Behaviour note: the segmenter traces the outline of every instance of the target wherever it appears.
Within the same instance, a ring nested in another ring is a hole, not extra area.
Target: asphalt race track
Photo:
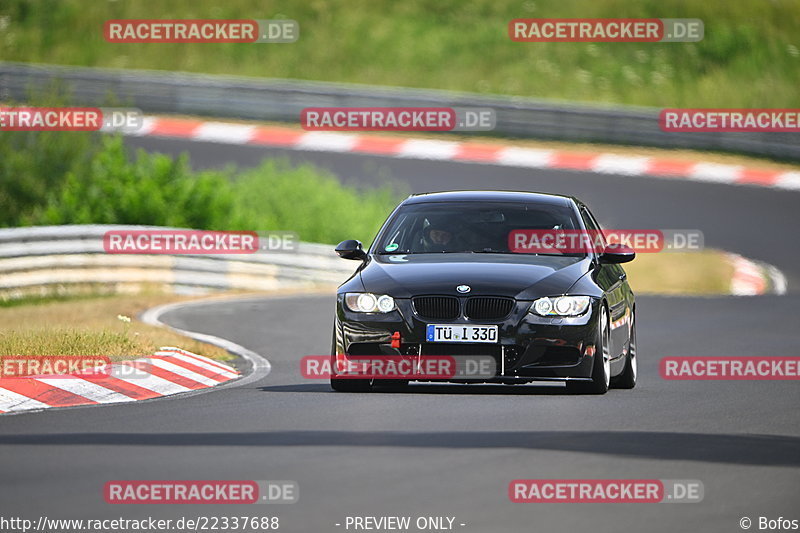
[[[514,189],[574,194],[584,200],[607,227],[702,229],[707,246],[721,248],[774,264],[786,274],[789,292],[783,296],[699,298],[638,297],[640,384],[632,391],[611,391],[603,397],[569,396],[556,386],[506,386],[412,385],[407,391],[336,395],[325,382],[304,381],[299,372],[300,357],[328,353],[334,300],[329,296],[244,300],[184,307],[161,317],[168,324],[229,339],[268,358],[273,371],[260,381],[183,398],[0,417],[0,499],[20,517],[82,518],[279,515],[283,531],[309,532],[342,531],[346,516],[453,516],[456,531],[473,532],[689,531],[740,532],[739,519],[748,515],[756,524],[759,517],[800,519],[800,393],[795,382],[764,381],[742,382],[664,381],[658,375],[658,361],[663,356],[732,355],[800,355],[797,314],[800,303],[799,193],[758,188],[558,171],[542,171],[449,162],[403,160],[347,154],[315,153],[152,139],[129,139],[128,145],[172,153],[188,151],[195,167],[256,164],[263,156],[280,154],[297,161],[311,161],[352,182],[375,182],[374,175],[406,183],[412,192],[452,189]],[[266,506],[112,506],[103,502],[102,489],[105,481],[126,479],[241,479],[298,481],[301,496],[297,504]],[[521,478],[700,479],[706,496],[699,504],[511,504],[507,494],[509,481]]]

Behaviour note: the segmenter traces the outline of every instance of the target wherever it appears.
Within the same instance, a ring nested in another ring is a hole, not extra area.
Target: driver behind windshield
[[[471,251],[474,244],[474,237],[469,230],[463,228],[459,231],[454,230],[458,225],[453,226],[452,222],[443,217],[436,217],[428,219],[428,225],[423,229],[421,243],[422,251],[428,253],[460,252]]]

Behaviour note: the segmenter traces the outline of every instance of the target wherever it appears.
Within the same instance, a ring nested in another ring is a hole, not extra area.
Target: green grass
[[[108,297],[113,297],[112,293],[104,293],[99,290],[95,292],[77,291],[68,291],[61,289],[61,292],[42,293],[41,289],[39,294],[24,294],[23,296],[13,298],[0,292],[0,309],[32,305],[41,305],[49,303],[69,301],[73,302],[83,299],[94,299]]]
[[[800,107],[800,3],[796,0],[605,0],[434,0],[298,0],[294,1],[246,0],[211,1],[175,0],[166,3],[125,0],[90,2],[79,0],[3,0],[0,9],[0,58],[7,60],[124,68],[142,68],[460,90],[474,92],[667,107]],[[300,22],[300,40],[292,44],[109,44],[102,37],[103,21],[114,18],[291,18]],[[511,18],[639,17],[699,18],[705,21],[705,39],[699,43],[512,43],[505,28]]]

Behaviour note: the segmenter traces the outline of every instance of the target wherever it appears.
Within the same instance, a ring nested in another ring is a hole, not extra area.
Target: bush
[[[232,222],[234,229],[277,230],[296,231],[302,240],[325,243],[337,243],[345,239],[356,238],[366,243],[371,242],[382,222],[398,202],[402,195],[400,190],[388,184],[378,188],[361,190],[343,185],[333,176],[307,164],[292,168],[287,161],[280,160],[266,160],[257,168],[246,171],[235,181],[233,189],[236,215]]]
[[[166,155],[138,152],[134,161],[129,160],[121,138],[117,137],[102,138],[102,148],[82,172],[69,171],[60,190],[51,196],[45,207],[35,213],[31,221],[35,224],[135,224],[186,227],[201,229],[221,229],[233,207],[231,186],[228,177],[218,172],[192,173],[185,158],[174,159]]]
[[[170,156],[139,151],[133,160],[129,159],[121,137],[104,137],[87,164],[77,157],[63,167],[50,186],[45,186],[46,176],[35,172],[55,166],[47,152],[38,167],[30,172],[27,181],[43,190],[53,189],[43,200],[41,193],[29,202],[26,209],[7,220],[11,224],[134,224],[168,226],[215,230],[284,230],[297,232],[303,241],[334,243],[347,238],[357,238],[367,242],[374,236],[380,224],[397,202],[400,192],[388,185],[376,189],[362,190],[343,185],[333,176],[310,165],[292,166],[286,161],[265,160],[259,167],[236,174],[233,170],[193,172],[184,156],[175,160]],[[20,160],[30,159],[30,152],[22,151]]]
[[[49,195],[62,188],[68,173],[83,174],[95,151],[90,134],[75,132],[0,132],[0,227],[17,225],[29,215],[31,211],[45,203]]]

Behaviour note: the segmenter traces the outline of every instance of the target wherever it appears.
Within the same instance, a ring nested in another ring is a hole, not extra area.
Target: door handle
[[[625,280],[627,276],[626,273],[621,273],[623,274],[620,274],[618,279],[621,280]]]

